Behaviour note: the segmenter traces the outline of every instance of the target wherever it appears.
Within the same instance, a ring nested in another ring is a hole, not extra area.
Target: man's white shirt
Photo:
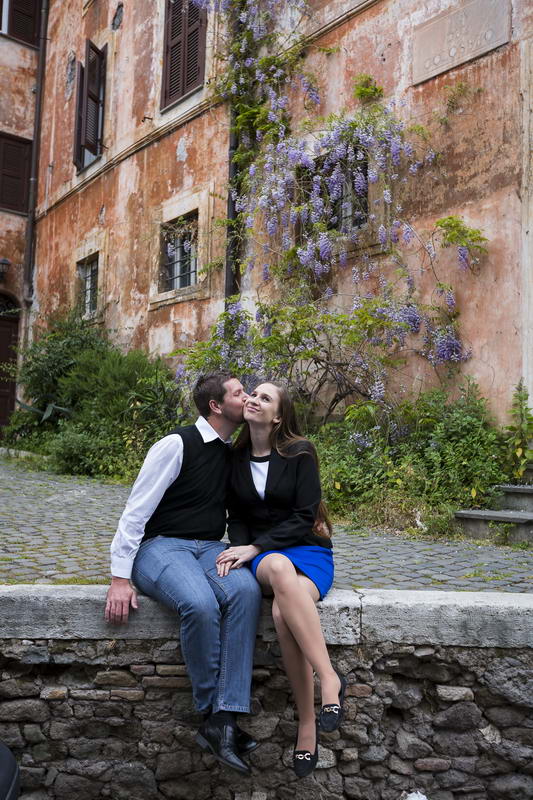
[[[130,578],[135,557],[143,537],[145,525],[159,504],[166,490],[176,479],[180,473],[183,461],[183,440],[179,434],[169,434],[154,444],[149,450],[129,496],[127,503],[118,524],[116,533],[111,544],[111,574],[115,577]],[[204,417],[199,417],[195,424],[205,444],[220,437]]]

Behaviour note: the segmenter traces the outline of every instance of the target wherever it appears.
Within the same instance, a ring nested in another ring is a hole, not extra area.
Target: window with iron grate
[[[207,13],[190,0],[166,0],[165,25],[165,40],[163,66],[163,76],[161,108],[165,108],[186,96],[203,85],[205,64]]]
[[[98,252],[77,263],[77,268],[80,281],[80,303],[83,315],[87,317],[93,316],[96,314],[98,303]]]
[[[37,46],[39,42],[40,0],[0,0],[0,32],[14,38],[27,44]]]
[[[165,292],[189,287],[197,284],[198,262],[197,249],[198,231],[198,210],[185,216],[163,224],[161,231],[161,263],[159,292]]]
[[[359,161],[354,179],[351,169],[340,173],[335,183],[339,190],[339,197],[332,199],[331,190],[328,185],[331,181],[332,170],[327,165],[327,156],[322,156],[314,170],[298,169],[296,179],[295,196],[298,200],[300,210],[307,209],[304,223],[300,212],[294,231],[295,242],[298,246],[304,241],[306,230],[312,225],[312,199],[315,191],[330,211],[331,217],[327,225],[329,230],[335,230],[347,236],[367,225],[369,217],[368,165],[367,159]]]

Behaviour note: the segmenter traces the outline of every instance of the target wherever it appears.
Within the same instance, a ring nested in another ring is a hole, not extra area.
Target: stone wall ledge
[[[333,590],[318,606],[327,643],[331,645],[352,645],[391,642],[399,644],[513,648],[530,647],[533,640],[533,594],[389,590]],[[46,639],[83,640],[120,639],[131,640],[177,638],[176,616],[149,598],[141,595],[138,610],[133,613],[127,626],[111,626],[102,618],[107,587],[90,585],[43,585],[19,584],[0,587],[0,639]],[[259,635],[265,642],[275,639],[269,603],[265,600]]]

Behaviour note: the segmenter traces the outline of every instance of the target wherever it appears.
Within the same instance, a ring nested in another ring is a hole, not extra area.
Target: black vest
[[[226,521],[226,493],[229,470],[230,448],[218,438],[205,444],[196,425],[191,425],[176,429],[170,433],[181,435],[183,442],[183,461],[179,475],[167,489],[160,502],[145,526],[143,541],[159,535],[188,539],[209,540],[219,540],[224,536]]]

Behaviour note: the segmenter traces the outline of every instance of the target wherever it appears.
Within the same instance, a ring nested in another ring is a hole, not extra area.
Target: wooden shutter
[[[79,62],[77,63],[76,84],[76,100],[74,126],[73,161],[79,171],[83,165],[83,158],[81,142],[82,117],[83,113],[83,95],[84,73],[84,66]]]
[[[187,93],[195,88],[202,85],[204,76],[206,29],[206,14],[193,2],[189,0],[188,4],[187,27],[184,67],[184,81],[183,92]]]
[[[8,32],[13,37],[34,45],[38,45],[39,33],[40,0],[11,0],[9,9]]]
[[[194,89],[202,85],[204,76],[205,48],[207,14],[190,0],[167,0],[163,76],[162,108],[168,105]]]
[[[105,81],[105,49],[99,50],[91,41],[87,39],[83,87],[83,98],[81,124],[81,145],[95,155],[99,154],[101,150],[104,95]]]
[[[31,142],[4,134],[0,136],[0,207],[19,212],[27,212],[31,151]]]

